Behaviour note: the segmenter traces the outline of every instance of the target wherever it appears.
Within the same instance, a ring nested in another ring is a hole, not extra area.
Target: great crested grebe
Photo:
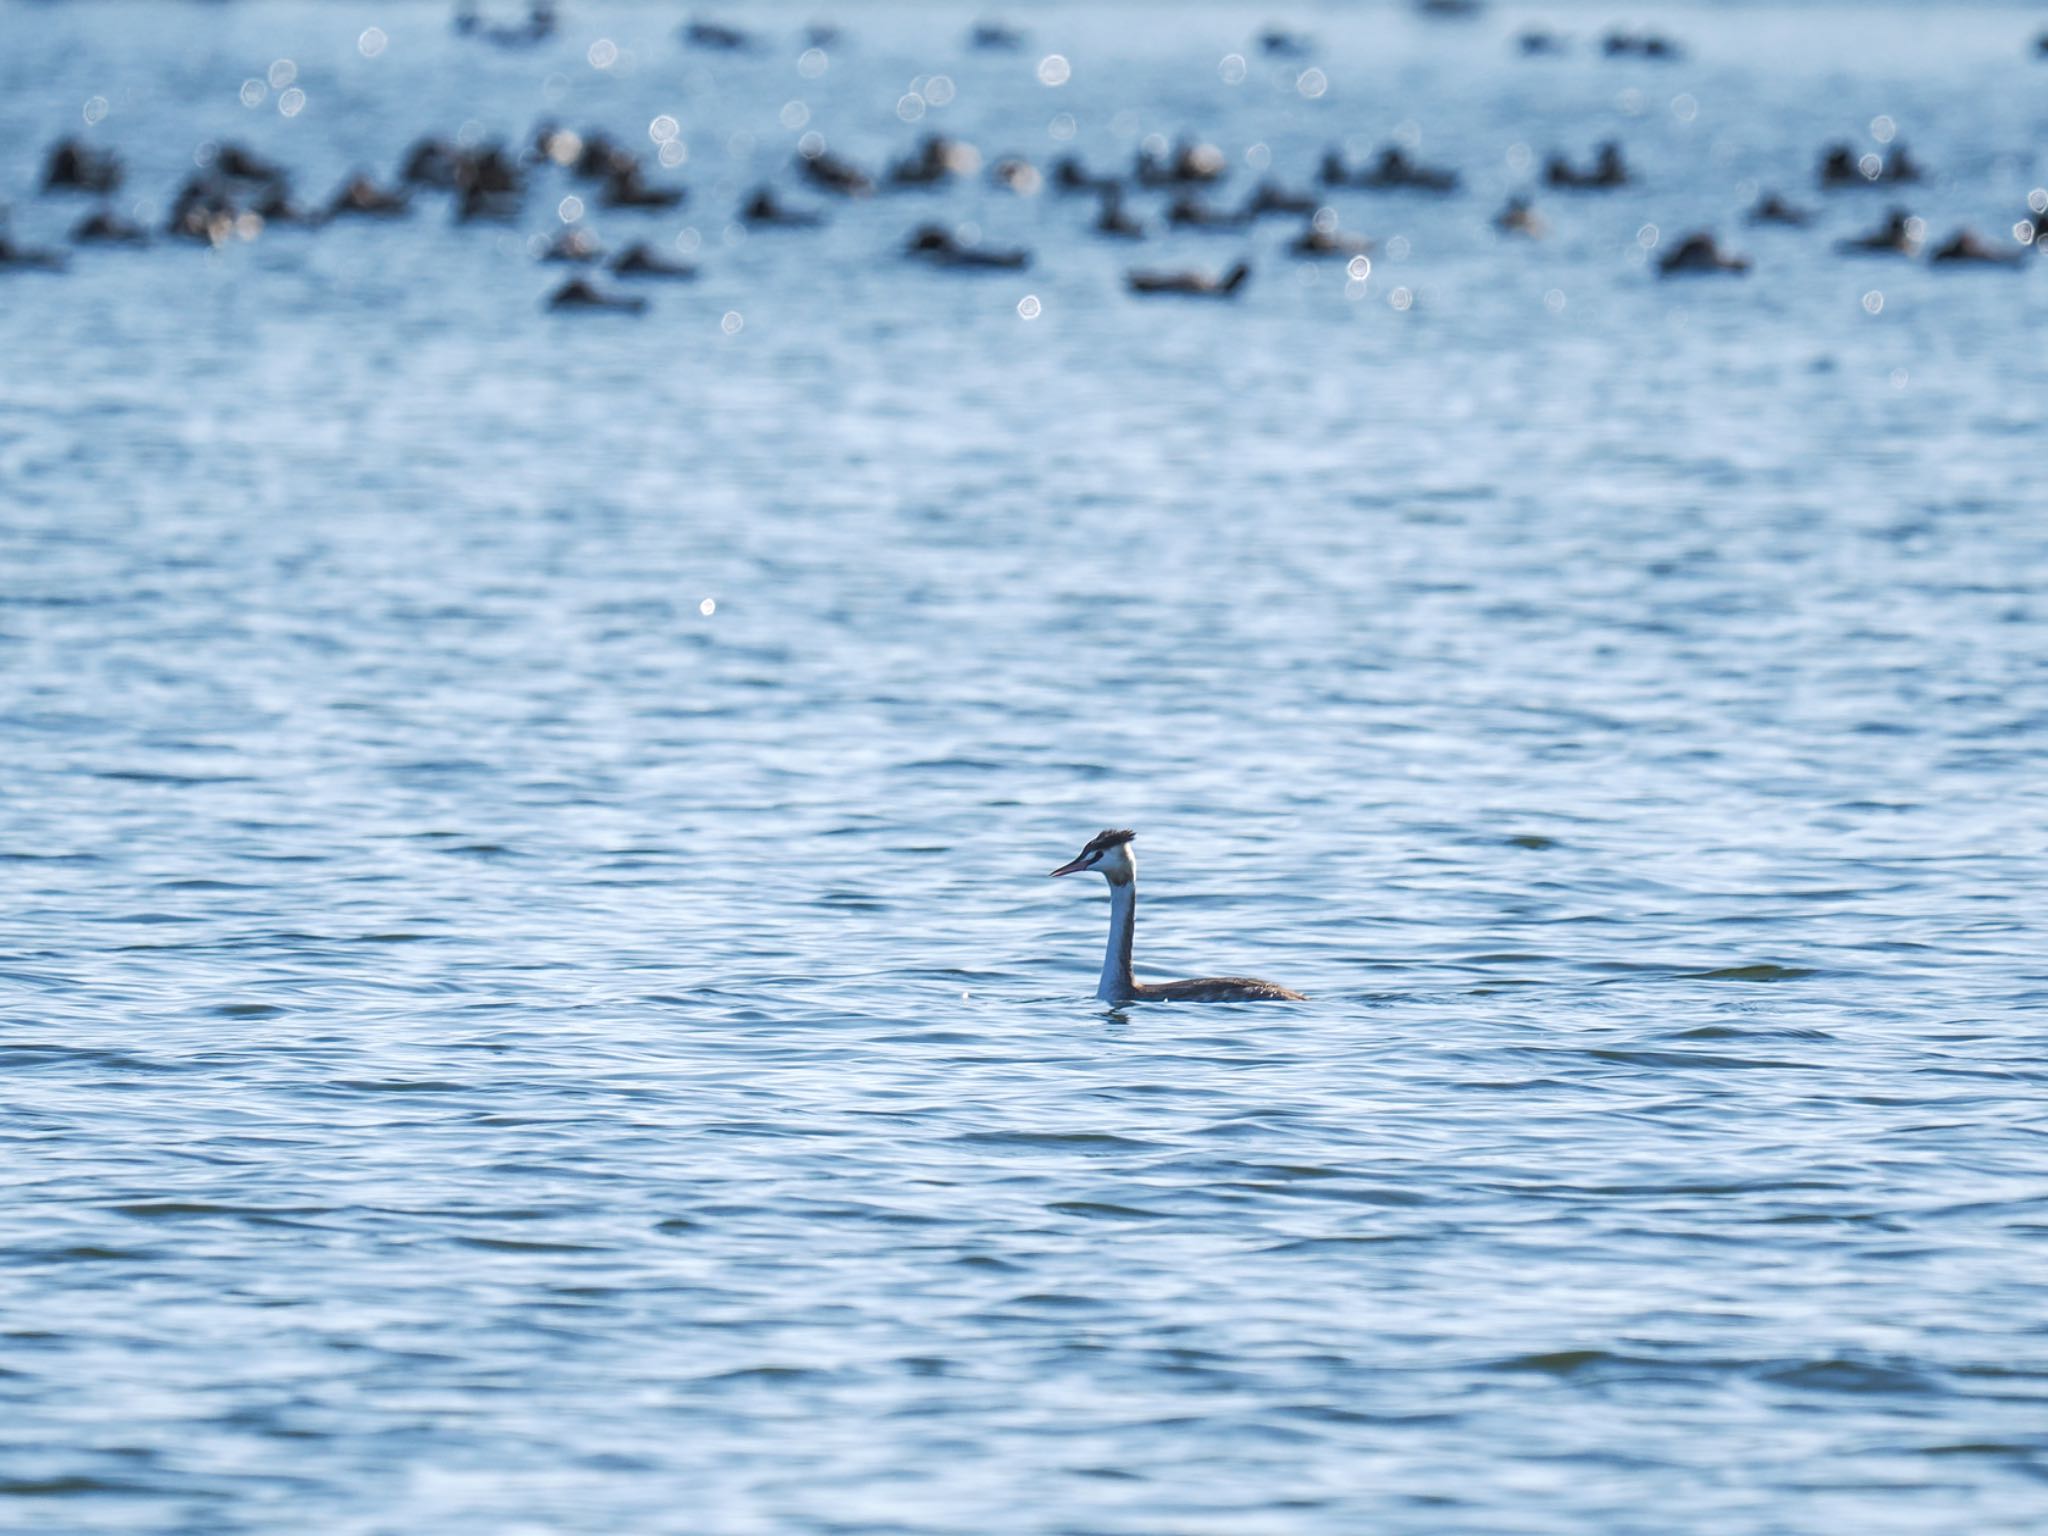
[[[1053,877],[1091,870],[1103,874],[1109,885],[1111,900],[1110,932],[1097,997],[1106,1002],[1153,1001],[1207,1001],[1306,1000],[1303,995],[1268,981],[1242,977],[1208,977],[1157,984],[1138,983],[1133,977],[1132,962],[1136,896],[1136,867],[1130,844],[1136,834],[1130,830],[1105,830],[1089,841],[1074,860],[1050,872]]]

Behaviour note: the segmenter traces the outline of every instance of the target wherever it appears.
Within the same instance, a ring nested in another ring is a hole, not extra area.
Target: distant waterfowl
[[[1319,214],[1288,246],[1289,253],[1298,257],[1347,259],[1369,253],[1375,248],[1371,238],[1337,229],[1334,216],[1326,219]]]
[[[1228,173],[1228,162],[1222,151],[1214,145],[1183,137],[1170,152],[1162,153],[1148,147],[1141,147],[1134,163],[1134,175],[1139,185],[1152,188],[1171,188],[1204,185],[1219,181]]]
[[[638,314],[647,308],[647,300],[643,297],[605,294],[583,277],[572,277],[555,290],[547,301],[547,309],[555,311],[604,311]]]
[[[1026,39],[1022,32],[997,20],[985,20],[974,25],[968,35],[968,47],[984,51],[1016,51],[1024,46]]]
[[[1035,195],[1043,188],[1043,175],[1028,160],[1015,156],[998,159],[991,168],[990,180],[1021,196]]]
[[[1222,276],[1196,271],[1132,270],[1126,277],[1127,287],[1136,295],[1175,295],[1224,298],[1234,296],[1249,278],[1250,266],[1240,261]]]
[[[1561,35],[1539,28],[1524,30],[1517,38],[1517,45],[1522,55],[1530,57],[1559,55],[1566,51],[1565,41]]]
[[[1183,193],[1172,201],[1167,210],[1167,221],[1171,227],[1225,232],[1240,230],[1252,221],[1246,212],[1220,210],[1209,206],[1191,193]]]
[[[810,210],[787,207],[776,198],[771,188],[764,185],[756,188],[739,210],[740,221],[750,226],[762,227],[801,228],[815,227],[823,222],[823,215]]]
[[[857,166],[825,150],[813,155],[798,154],[796,162],[800,174],[815,187],[844,196],[866,196],[874,190],[873,179]]]
[[[1269,179],[1260,181],[1244,205],[1243,214],[1248,220],[1270,215],[1312,216],[1320,205],[1319,200],[1308,193],[1291,191]]]
[[[653,185],[646,182],[639,162],[635,161],[622,168],[615,169],[605,184],[599,199],[604,207],[623,209],[656,210],[673,208],[685,202],[687,192],[679,187]]]
[[[538,258],[541,262],[586,264],[600,260],[604,253],[602,245],[589,231],[579,226],[566,226],[557,232],[541,251]]]
[[[70,240],[79,244],[143,245],[148,243],[148,233],[141,225],[109,209],[99,209],[80,220],[70,231]]]
[[[166,224],[166,233],[177,238],[218,247],[234,233],[242,212],[221,182],[211,176],[200,174],[188,179],[174,199]]]
[[[2025,259],[2022,250],[1993,247],[1973,230],[1966,227],[1958,231],[1932,252],[1930,262],[1938,264],[2016,266]]]
[[[1548,224],[1534,208],[1526,196],[1516,195],[1510,197],[1506,204],[1493,220],[1494,227],[1503,233],[1534,239],[1542,238],[1548,232]]]
[[[1552,187],[1577,190],[1606,190],[1628,185],[1630,178],[1618,143],[1609,139],[1598,146],[1593,167],[1586,171],[1580,171],[1561,155],[1552,155],[1546,162],[1544,177],[1546,183]]]
[[[1101,194],[1101,204],[1092,226],[1095,232],[1112,238],[1127,239],[1142,239],[1145,234],[1145,226],[1125,209],[1121,187],[1111,183]]]
[[[694,279],[697,275],[696,265],[667,258],[645,241],[636,241],[625,248],[608,265],[608,270],[617,276],[682,280]]]
[[[1020,249],[991,250],[964,243],[942,226],[927,223],[915,230],[906,243],[906,255],[934,266],[957,269],[991,269],[1016,270],[1029,266],[1030,254]]]
[[[449,141],[433,137],[417,139],[408,150],[400,171],[400,180],[407,185],[432,187],[444,190],[457,188],[462,162],[461,152]]]
[[[1306,35],[1290,31],[1282,27],[1274,26],[1265,29],[1258,35],[1258,44],[1260,51],[1269,56],[1283,58],[1299,58],[1308,56],[1313,50],[1313,44]]]
[[[755,46],[751,34],[730,25],[710,20],[692,19],[682,30],[683,40],[690,46],[718,51],[737,52],[749,51]]]
[[[1683,50],[1675,43],[1657,33],[1637,33],[1616,29],[1606,34],[1602,41],[1602,52],[1608,57],[1638,57],[1663,61],[1673,61],[1683,57]]]
[[[44,191],[79,191],[102,195],[113,192],[120,186],[123,176],[121,164],[113,152],[96,149],[77,138],[66,138],[53,147],[46,164],[42,184]]]
[[[1090,173],[1076,156],[1066,155],[1058,159],[1053,166],[1052,183],[1058,191],[1073,193],[1103,193],[1121,190],[1121,183],[1116,177]]]
[[[1135,835],[1131,830],[1111,830],[1094,836],[1074,859],[1050,873],[1055,877],[1090,871],[1101,874],[1108,883],[1111,901],[1110,931],[1096,997],[1113,1005],[1137,1001],[1306,1001],[1302,994],[1270,982],[1249,977],[1209,977],[1155,984],[1139,983],[1132,974],[1136,899],[1136,863],[1130,845]]]
[[[1745,256],[1722,251],[1711,234],[1703,231],[1690,234],[1658,261],[1659,272],[1665,276],[1716,273],[1746,273],[1752,262]]]
[[[1811,221],[1807,211],[1789,203],[1776,192],[1768,192],[1763,195],[1747,214],[1748,223],[1757,224],[1771,224],[1787,226],[1803,226]]]
[[[545,142],[550,158],[561,164],[561,152],[573,147],[574,157],[569,163],[571,174],[581,180],[599,182],[639,172],[638,158],[633,152],[602,131],[593,131],[587,134],[558,133]]]
[[[887,185],[900,188],[925,188],[935,186],[955,177],[973,174],[979,168],[981,156],[970,144],[936,134],[926,134],[916,152],[898,160],[890,166],[886,176]]]
[[[1863,235],[1836,241],[1836,250],[1852,254],[1893,254],[1910,256],[1916,253],[1921,242],[1922,224],[1903,208],[1893,208],[1879,227]]]
[[[347,181],[330,202],[327,212],[329,217],[356,216],[387,218],[402,216],[410,211],[410,198],[403,193],[379,188],[367,175],[357,174]]]
[[[1399,145],[1384,147],[1370,166],[1351,180],[1350,185],[1369,190],[1412,190],[1442,193],[1456,190],[1460,179],[1455,171],[1415,163]]]
[[[1839,143],[1829,146],[1823,154],[1819,171],[1819,182],[1825,188],[1857,187],[1884,184],[1910,184],[1923,181],[1925,171],[1913,158],[1902,141],[1894,144],[1888,157],[1871,152],[1858,156],[1850,145]]]
[[[231,141],[217,146],[210,168],[216,175],[232,180],[253,183],[268,183],[283,181],[287,175],[283,169],[240,144]]]

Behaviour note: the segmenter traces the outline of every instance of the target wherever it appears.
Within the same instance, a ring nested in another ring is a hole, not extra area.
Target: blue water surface
[[[0,1525],[35,1532],[1156,1536],[2037,1532],[2048,1509],[2048,965],[2043,958],[2048,699],[2048,263],[2009,234],[2048,172],[2048,74],[2029,7],[1657,6],[1682,60],[1603,57],[1604,6],[1494,6],[1467,22],[1376,6],[1020,5],[1017,51],[970,50],[972,10],[929,4],[733,6],[751,52],[689,46],[673,5],[576,3],[536,49],[458,37],[436,3],[0,3],[0,175],[17,243],[57,247],[91,201],[39,191],[46,146],[73,131],[126,161],[116,206],[159,226],[201,146],[237,139],[287,165],[309,204],[432,131],[523,146],[542,117],[617,135],[690,200],[671,212],[616,212],[544,167],[512,225],[460,227],[434,192],[406,218],[72,254],[66,271],[0,274]],[[1376,241],[1368,275],[1286,254],[1300,221],[1167,233],[1163,193],[1132,193],[1151,237],[1128,247],[1089,234],[1093,202],[991,182],[1004,154],[1113,170],[1187,132],[1227,155],[1218,205],[1395,141],[1463,176],[1455,194],[1331,192],[1340,225]],[[1107,1008],[1093,1001],[1104,895],[1043,876],[1105,825],[1139,829],[1141,975],[1248,971],[1307,991],[1308,1005]],[[560,273],[531,254],[566,218],[697,262],[637,317],[544,312]],[[874,170],[932,129],[974,144],[985,171],[935,191],[834,199],[792,171],[803,133]],[[1899,202],[1938,240],[1967,223],[2025,264],[1967,271],[1834,251]],[[899,254],[924,219],[1033,254],[1024,271],[935,272]],[[1823,193],[1814,166],[1830,141],[1925,162],[1924,185]],[[1542,160],[1619,139],[1640,184],[1578,196],[1534,185]],[[1133,298],[1128,266],[1219,270],[1244,255],[1254,276],[1233,302]],[[1746,276],[1660,279],[1656,258],[1697,228],[1753,260]],[[749,232],[735,210],[761,181],[827,224]],[[1503,238],[1491,218],[1532,189],[1549,238]],[[1767,188],[1812,210],[1806,229],[1743,223]],[[1261,50],[1269,23],[1306,35],[1300,57]],[[1563,54],[1523,58],[1515,37],[1543,24]],[[653,166],[660,116],[688,155]]]

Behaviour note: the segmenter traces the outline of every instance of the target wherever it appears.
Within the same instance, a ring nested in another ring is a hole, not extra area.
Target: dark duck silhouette
[[[122,245],[143,245],[148,243],[148,233],[141,225],[109,209],[102,208],[84,217],[70,230],[70,240],[79,244]]]
[[[915,152],[892,163],[886,174],[886,182],[890,187],[915,189],[933,187],[953,178],[971,174],[979,165],[979,155],[969,144],[937,134],[925,134]]]
[[[0,271],[35,271],[52,272],[61,271],[66,265],[66,258],[61,252],[23,245],[15,240],[9,227],[6,211],[0,208]]]
[[[1610,139],[1599,146],[1591,169],[1582,172],[1561,155],[1552,155],[1546,163],[1544,179],[1552,187],[1573,190],[1607,190],[1629,185],[1630,179],[1619,145]]]
[[[1893,208],[1879,227],[1860,236],[1847,238],[1836,242],[1836,250],[1850,254],[1914,255],[1920,246],[1920,224],[1902,208]]]
[[[1290,191],[1269,179],[1260,181],[1247,201],[1243,211],[1246,218],[1255,219],[1269,215],[1312,216],[1320,206],[1319,200],[1310,194]]]
[[[1803,226],[1811,221],[1807,211],[1789,203],[1776,192],[1765,192],[1747,213],[1747,221],[1752,224],[1771,224],[1794,227]]]
[[[351,177],[335,195],[328,205],[327,216],[331,218],[349,216],[392,218],[402,216],[410,211],[410,198],[404,193],[380,188],[366,175],[360,173]]]
[[[1745,274],[1752,265],[1747,257],[1722,251],[1710,233],[1702,231],[1688,235],[1676,246],[1660,258],[1658,266],[1662,276],[1720,273]]]
[[[2025,259],[2022,250],[1995,247],[1967,227],[1958,231],[1931,253],[1930,261],[1935,264],[2015,267]]]
[[[657,186],[646,182],[640,164],[636,160],[622,167],[615,168],[606,181],[600,196],[602,206],[623,209],[654,210],[674,208],[685,202],[686,192],[681,187]]]
[[[905,254],[913,259],[943,268],[967,270],[1019,270],[1029,265],[1029,253],[1020,249],[988,250],[962,242],[942,226],[927,224],[918,227],[906,242]]]
[[[1241,230],[1251,222],[1251,216],[1245,211],[1230,211],[1213,208],[1191,193],[1183,193],[1172,201],[1167,210],[1167,220],[1170,227],[1225,232]]]
[[[1514,195],[1509,198],[1506,204],[1493,220],[1494,228],[1502,233],[1534,239],[1542,238],[1548,231],[1547,223],[1525,195]]]
[[[119,159],[110,151],[99,150],[72,136],[62,140],[52,148],[46,163],[42,183],[43,191],[78,191],[103,195],[115,191],[122,183],[123,173]]]
[[[1145,226],[1125,209],[1121,188],[1113,184],[1102,192],[1100,206],[1092,227],[1096,233],[1118,239],[1142,239],[1145,235]]]
[[[1136,835],[1128,829],[1102,832],[1090,840],[1073,860],[1050,872],[1055,877],[1090,871],[1101,874],[1108,883],[1112,905],[1109,936],[1096,997],[1113,1005],[1141,1001],[1219,1002],[1226,1001],[1306,1001],[1302,994],[1274,983],[1249,977],[1208,977],[1154,984],[1137,981],[1133,972],[1136,891],[1136,863],[1130,845]]]
[[[1240,291],[1250,276],[1250,265],[1241,261],[1220,277],[1210,273],[1191,271],[1134,270],[1127,273],[1126,282],[1131,293],[1143,295],[1172,295],[1221,298],[1232,297]]]
[[[1134,165],[1135,178],[1140,185],[1151,188],[1174,188],[1205,185],[1221,180],[1228,172],[1228,160],[1217,146],[1183,136],[1165,155],[1141,146]]]
[[[671,259],[661,254],[645,241],[636,241],[625,248],[607,266],[615,276],[656,279],[687,280],[697,277],[696,265]]]
[[[1459,176],[1455,171],[1422,165],[1413,161],[1400,146],[1388,146],[1383,148],[1371,166],[1353,180],[1352,185],[1370,190],[1414,190],[1440,193],[1453,191],[1459,186]]]
[[[761,185],[752,193],[740,209],[739,218],[746,225],[760,227],[801,228],[815,227],[823,222],[823,216],[814,211],[788,207],[779,202],[770,188]]]
[[[801,175],[815,187],[844,196],[866,196],[874,191],[873,179],[857,166],[828,152],[821,152],[813,156],[798,154],[797,167]]]
[[[639,314],[647,308],[647,301],[644,297],[606,294],[583,277],[571,277],[552,292],[545,306],[552,311],[583,311]]]

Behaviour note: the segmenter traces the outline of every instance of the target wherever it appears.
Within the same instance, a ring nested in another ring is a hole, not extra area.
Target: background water
[[[40,153],[99,94],[137,197],[163,209],[200,140],[234,134],[289,163],[310,198],[431,130],[523,135],[544,111],[636,141],[661,111],[685,127],[684,210],[590,218],[604,238],[699,231],[703,274],[637,318],[545,315],[526,246],[568,184],[544,179],[516,230],[457,229],[433,197],[409,221],[75,257],[63,275],[0,274],[0,1000],[0,1526],[41,1531],[1342,1533],[2034,1531],[2048,1502],[2048,1171],[2042,923],[2047,261],[2007,273],[1835,256],[1893,200],[1813,188],[1818,149],[1887,113],[1941,179],[1904,199],[1941,235],[1965,221],[2000,239],[2047,171],[2048,85],[2023,8],[1667,8],[1683,64],[1598,59],[1605,9],[1498,10],[1462,26],[1391,12],[1076,5],[1031,11],[1024,53],[967,54],[964,10],[849,6],[822,78],[796,72],[809,9],[748,9],[761,52],[690,53],[667,6],[574,6],[558,43],[520,54],[455,39],[437,5],[0,5],[0,145],[18,239],[55,242],[81,208],[36,194]],[[1383,242],[1366,285],[1282,257],[1287,225],[1109,249],[1076,203],[974,186],[835,206],[823,231],[727,236],[739,193],[787,171],[795,99],[835,147],[873,166],[930,126],[1044,160],[1062,110],[1090,164],[1121,167],[1142,135],[1192,129],[1302,185],[1329,141],[1363,154],[1407,123],[1468,188],[1445,200],[1342,194],[1343,221]],[[1246,969],[1308,990],[1308,1006],[1105,1009],[1093,1001],[1103,893],[1043,877],[1100,826],[1130,824],[1145,868],[1140,974]],[[1580,156],[1614,134],[1646,180],[1606,199],[1544,195],[1550,241],[1494,241],[1513,145]],[[893,251],[932,210],[1036,253],[1026,274],[931,274]],[[1258,270],[1237,304],[1141,303],[1120,291],[1126,263],[1222,265],[1249,249]],[[1746,280],[1658,281],[1636,234],[1711,226],[1758,264]],[[1249,43],[1276,16],[1317,35],[1320,99]],[[237,87],[292,58],[306,111],[244,110]],[[1755,183],[1814,205],[1815,229],[1743,229]],[[1569,57],[1523,62],[1510,40],[1531,19],[1575,34]],[[937,69],[959,94],[910,128],[895,99]]]

